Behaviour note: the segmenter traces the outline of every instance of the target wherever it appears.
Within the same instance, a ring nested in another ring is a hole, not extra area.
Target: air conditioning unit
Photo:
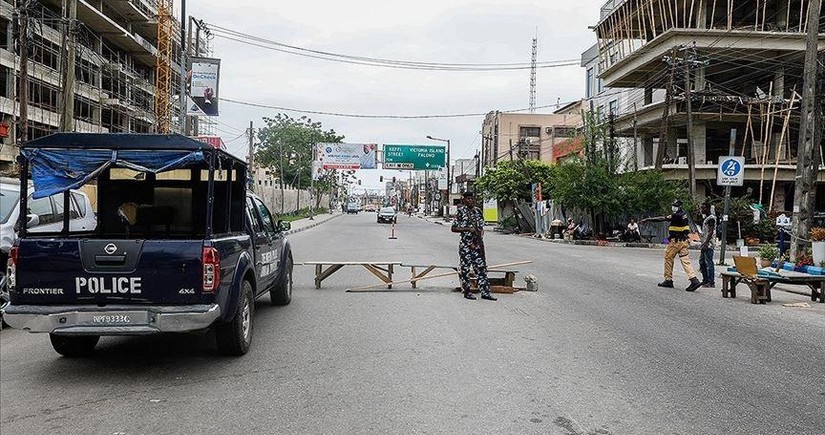
[[[681,165],[685,165],[687,164],[687,160],[686,157],[678,157],[677,162],[677,164]]]

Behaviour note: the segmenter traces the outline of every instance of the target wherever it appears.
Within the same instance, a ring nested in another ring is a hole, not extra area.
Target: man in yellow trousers
[[[688,250],[690,242],[688,236],[690,232],[689,222],[686,214],[682,207],[683,205],[682,201],[677,199],[672,204],[672,215],[643,219],[642,222],[649,221],[669,221],[669,242],[665,250],[664,257],[664,281],[658,284],[659,287],[673,288],[673,273],[674,259],[678,255],[683,268],[688,276],[690,283],[685,290],[691,292],[699,288],[701,284],[691,264]]]

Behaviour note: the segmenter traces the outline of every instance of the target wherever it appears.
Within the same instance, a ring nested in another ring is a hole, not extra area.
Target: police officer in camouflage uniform
[[[489,281],[487,275],[487,269],[483,239],[483,226],[484,222],[481,210],[475,206],[475,197],[473,192],[464,192],[463,197],[463,206],[459,208],[451,229],[455,233],[460,233],[459,251],[460,263],[459,275],[465,299],[476,299],[470,288],[470,267],[474,268],[482,299],[494,301],[498,300],[491,295]]]

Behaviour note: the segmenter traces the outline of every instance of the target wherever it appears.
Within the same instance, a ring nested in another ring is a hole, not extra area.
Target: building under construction
[[[109,1],[45,0],[0,0],[0,162],[0,172],[11,172],[17,151],[16,145],[22,137],[18,121],[21,101],[26,104],[28,125],[25,137],[32,139],[57,131],[61,126],[61,114],[70,113],[72,132],[159,132],[158,124],[179,132],[179,107],[178,100],[181,56],[180,23],[171,16],[171,0],[117,0]],[[28,96],[21,99],[18,90],[20,71],[20,52],[28,46]],[[189,32],[189,54],[197,46],[199,56],[209,55],[209,41],[200,34]],[[66,83],[73,83],[73,106],[68,110],[62,102]],[[68,79],[66,73],[73,63],[67,60],[74,53],[74,77]],[[27,18],[25,35],[20,31],[21,11]],[[158,71],[169,78],[158,88]],[[156,101],[165,101],[159,112]],[[158,113],[166,122],[158,122]],[[159,93],[167,98],[157,98]]]
[[[800,113],[809,0],[612,0],[604,5],[595,30],[598,42],[595,50],[583,56],[583,63],[588,69],[588,89],[597,88],[592,97],[610,106],[612,129],[633,147],[628,152],[638,169],[661,166],[669,178],[689,180],[689,162],[694,159],[698,196],[721,192],[715,185],[718,158],[727,155],[732,141],[735,154],[746,157],[745,185],[733,194],[750,194],[772,210],[792,210]],[[820,15],[819,50],[825,49],[825,40],[822,36],[824,19]],[[823,186],[819,184],[817,209],[822,210]]]

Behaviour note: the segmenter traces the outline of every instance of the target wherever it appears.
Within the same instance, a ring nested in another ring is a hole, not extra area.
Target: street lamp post
[[[447,183],[447,190],[446,194],[447,200],[447,209],[446,216],[449,216],[450,208],[450,198],[452,182],[451,176],[450,161],[450,139],[442,139],[427,135],[427,139],[433,140],[435,141],[446,142],[447,147],[446,150],[446,161]]]

